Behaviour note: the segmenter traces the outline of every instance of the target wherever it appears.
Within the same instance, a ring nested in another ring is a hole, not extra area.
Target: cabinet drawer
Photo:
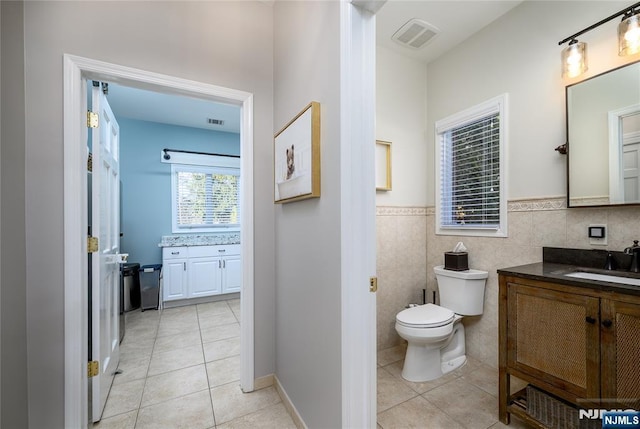
[[[186,247],[164,247],[163,250],[163,259],[167,259],[186,258],[188,255],[188,248]]]
[[[237,244],[238,245],[224,245],[214,246],[214,249],[217,256],[234,255],[240,255],[241,251],[241,245]]]
[[[240,245],[214,245],[212,246],[193,246],[189,247],[189,257],[214,257],[230,255],[240,255]]]

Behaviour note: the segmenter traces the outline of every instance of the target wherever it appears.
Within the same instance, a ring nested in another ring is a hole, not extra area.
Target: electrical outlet
[[[607,236],[606,232],[607,224],[591,224],[588,228],[588,233],[589,241],[591,245],[596,245],[603,246],[607,245]]]

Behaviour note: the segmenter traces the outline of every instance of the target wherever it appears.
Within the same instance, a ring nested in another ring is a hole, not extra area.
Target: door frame
[[[375,427],[377,411],[376,318],[376,290],[370,290],[370,279],[376,275],[376,240],[375,139],[376,13],[387,0],[352,0],[340,3],[341,41],[340,45],[341,107],[341,168],[341,267],[341,311],[342,333],[341,345],[342,379],[342,427]]]
[[[253,94],[246,92],[198,82],[68,54],[63,55],[63,80],[64,100],[63,105],[64,139],[63,197],[64,201],[64,348],[65,358],[64,379],[65,427],[85,428],[88,422],[88,402],[87,353],[88,342],[87,245],[87,210],[86,146],[87,138],[86,117],[86,80],[108,81],[149,90],[193,97],[241,106],[241,207],[241,237],[243,288],[241,292],[241,388],[245,393],[254,390],[254,239],[253,168]]]
[[[608,128],[609,140],[608,144],[609,150],[609,203],[614,204],[624,203],[624,170],[622,166],[623,158],[623,150],[624,136],[622,128],[622,120],[626,117],[635,115],[640,113],[640,104],[635,104],[619,109],[613,110],[608,112]]]

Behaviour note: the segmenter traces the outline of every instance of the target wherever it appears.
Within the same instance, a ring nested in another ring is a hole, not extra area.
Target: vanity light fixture
[[[587,62],[587,46],[585,42],[580,42],[576,39],[572,39],[567,47],[562,52],[562,76],[571,78],[576,77],[587,71],[588,67]]]
[[[561,55],[562,61],[562,76],[571,78],[578,76],[583,73],[588,69],[587,58],[587,48],[586,43],[577,41],[577,37],[600,26],[601,25],[623,15],[622,21],[618,26],[618,51],[620,56],[632,55],[640,52],[640,2],[638,2],[560,41],[559,45],[569,42],[568,46],[563,50]]]
[[[636,53],[640,52],[640,10],[634,10],[632,9],[625,13],[621,23],[618,26],[618,35],[619,55],[623,56],[636,54]]]

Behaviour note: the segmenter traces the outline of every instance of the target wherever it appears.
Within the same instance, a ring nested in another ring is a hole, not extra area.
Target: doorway
[[[86,158],[87,129],[83,119],[86,115],[87,99],[86,82],[90,80],[113,82],[132,87],[169,94],[180,95],[239,106],[241,118],[240,143],[241,167],[241,229],[242,274],[241,309],[245,322],[241,328],[241,387],[246,393],[254,389],[254,371],[253,294],[254,290],[253,227],[253,137],[252,128],[253,97],[250,93],[187,80],[65,54],[64,61],[64,212],[65,306],[65,421],[68,427],[85,427],[87,423],[88,392],[87,363],[88,314],[86,246],[87,221],[86,216],[87,199]]]

